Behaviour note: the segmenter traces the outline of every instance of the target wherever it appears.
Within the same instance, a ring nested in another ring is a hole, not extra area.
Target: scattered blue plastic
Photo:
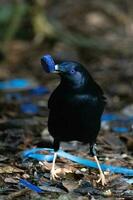
[[[0,90],[6,91],[7,90],[11,90],[26,89],[33,88],[34,86],[33,81],[27,79],[23,79],[18,78],[14,79],[4,81],[0,81]]]
[[[26,187],[35,192],[39,193],[43,193],[44,191],[40,188],[39,187],[34,185],[28,181],[23,179],[20,179],[19,182],[20,184]]]
[[[23,102],[31,101],[31,98],[33,98],[33,96],[41,96],[46,94],[50,92],[49,91],[48,88],[47,88],[43,86],[40,86],[36,87],[32,89],[28,90],[28,94],[23,94],[19,92],[13,92],[5,93],[5,101],[9,101],[8,102],[16,100],[16,101]]]
[[[129,129],[126,127],[111,127],[111,130],[114,132],[121,133],[125,133],[129,132]]]
[[[31,148],[33,149],[28,149],[22,152],[22,156],[25,157],[26,157],[30,154],[35,153],[39,151],[50,151],[52,154],[54,151],[54,149],[50,148]]]
[[[24,103],[20,105],[20,109],[21,111],[22,112],[26,114],[37,114],[39,112],[39,108],[36,104],[30,103]]]
[[[103,114],[101,118],[101,121],[110,122],[108,121],[118,120],[120,117],[118,115],[112,114],[106,113],[108,114]]]
[[[47,88],[43,86],[39,86],[35,88],[34,88],[28,92],[30,93],[28,94],[39,96],[49,93],[49,92],[48,88]]]
[[[38,153],[35,152],[44,151],[50,151],[48,152],[53,153],[54,151],[53,149],[45,148],[35,148],[33,149],[24,151],[22,155],[23,158],[31,158],[31,157],[37,160],[46,161],[44,160],[51,161],[52,163],[53,157],[52,158],[51,154],[46,156],[46,155]],[[84,159],[83,158],[72,155],[61,150],[58,151],[58,156],[61,157],[63,157],[75,162],[76,162],[87,167],[98,168],[96,162],[90,160]],[[123,167],[114,166],[103,164],[101,164],[101,166],[102,170],[106,171],[110,171],[110,172],[123,174],[127,176],[133,176],[133,170],[131,169],[130,169]]]
[[[53,59],[50,55],[46,55],[42,57],[41,60],[41,65],[42,65],[44,70],[48,73],[49,73],[53,71],[55,71],[55,63]]]
[[[120,133],[121,134],[130,132],[132,129],[133,121],[133,117],[131,116],[129,117],[121,115],[123,116],[121,116],[113,114],[103,114],[101,119],[102,127],[104,128],[105,126],[105,129],[107,125],[109,127],[107,128],[116,133]]]

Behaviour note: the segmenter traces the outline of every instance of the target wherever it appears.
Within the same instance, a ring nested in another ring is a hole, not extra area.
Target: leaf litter
[[[37,113],[35,112],[26,112],[19,108],[19,100],[15,100],[18,102],[18,108],[9,106],[13,103],[8,101],[8,108],[10,108],[10,114],[7,108],[3,110],[3,116],[0,121],[2,129],[0,133],[1,143],[0,169],[0,184],[1,188],[0,192],[2,196],[7,197],[7,199],[21,198],[24,196],[32,196],[34,192],[25,186],[19,183],[19,180],[23,179],[28,181],[31,187],[38,186],[43,192],[37,195],[51,199],[57,198],[60,199],[70,199],[75,198],[80,199],[91,199],[108,198],[112,199],[121,197],[130,199],[132,197],[131,186],[132,185],[131,178],[125,177],[122,175],[111,174],[110,172],[104,172],[107,180],[107,186],[103,187],[95,181],[98,179],[98,172],[96,169],[84,167],[65,158],[58,158],[56,164],[57,168],[57,172],[61,178],[55,182],[51,181],[50,178],[51,163],[47,162],[37,161],[33,159],[23,160],[21,158],[21,152],[26,149],[36,147],[39,145],[42,147],[52,147],[52,141],[48,134],[47,127],[47,115],[43,117],[42,110],[45,109],[48,114],[47,108],[41,106]],[[100,160],[104,163],[119,166],[132,167],[132,161],[129,153],[128,156],[129,142],[129,135],[119,135],[115,133],[112,133],[103,129],[98,138],[97,145],[97,149]],[[84,158],[93,160],[88,153],[88,144],[84,144],[77,142],[70,142],[66,143],[62,143],[62,148],[70,153]],[[39,98],[35,95],[32,99],[36,105],[41,101],[47,101],[44,94]]]

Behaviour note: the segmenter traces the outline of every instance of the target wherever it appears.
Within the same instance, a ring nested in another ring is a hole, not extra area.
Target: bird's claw
[[[103,187],[104,186],[107,184],[106,181],[105,177],[103,173],[102,174],[101,172],[100,177],[96,182],[98,183],[101,182]]]
[[[50,180],[52,180],[57,181],[55,180],[60,178],[59,177],[56,173],[56,170],[51,170],[50,175]]]

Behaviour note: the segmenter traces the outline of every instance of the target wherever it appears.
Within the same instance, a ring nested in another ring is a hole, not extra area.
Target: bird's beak
[[[54,68],[56,69],[52,72],[54,73],[58,73],[61,74],[66,72],[65,66],[64,68],[61,64],[56,64]]]
[[[55,70],[51,72],[54,73],[60,73],[59,65],[57,63],[55,66]]]
[[[59,65],[57,63],[55,66],[55,71],[59,72],[60,70],[59,69]]]

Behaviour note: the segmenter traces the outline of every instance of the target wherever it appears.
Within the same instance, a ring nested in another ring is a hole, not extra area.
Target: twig
[[[26,195],[24,194],[29,192],[31,191],[27,188],[25,188],[19,191],[15,192],[14,192],[10,194],[7,196],[6,200],[12,200],[17,197],[19,197],[23,195]]]

